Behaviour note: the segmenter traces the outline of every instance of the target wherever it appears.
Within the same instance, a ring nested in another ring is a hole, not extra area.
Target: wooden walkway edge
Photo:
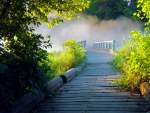
[[[104,51],[90,50],[92,51],[88,51],[88,60],[91,64],[85,68],[82,72],[82,73],[75,77],[56,91],[56,97],[50,101],[41,102],[41,103],[37,105],[37,111],[34,113],[145,113],[149,111],[150,109],[150,105],[145,100],[142,96],[130,94],[129,92],[121,92],[117,90],[116,91],[117,85],[113,84],[112,81],[118,77],[117,74],[114,69],[110,66],[108,62],[112,61],[112,55],[108,52]]]

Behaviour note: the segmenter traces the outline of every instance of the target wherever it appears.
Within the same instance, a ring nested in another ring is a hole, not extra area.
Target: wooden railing
[[[86,48],[86,40],[82,40],[84,41],[77,42],[82,45],[83,48]]]
[[[106,50],[111,51],[109,52],[114,53],[115,49],[115,40],[111,40],[109,41],[105,41],[95,42],[93,45],[94,50],[95,49]]]

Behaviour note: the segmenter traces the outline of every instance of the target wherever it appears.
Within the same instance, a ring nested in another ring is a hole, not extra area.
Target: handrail
[[[77,43],[82,44],[80,45],[84,48],[86,48],[86,40],[84,40]]]
[[[93,48],[96,49],[107,50],[111,52],[112,53],[114,53],[115,47],[115,40],[112,40],[108,41],[104,41],[96,42],[93,44]]]

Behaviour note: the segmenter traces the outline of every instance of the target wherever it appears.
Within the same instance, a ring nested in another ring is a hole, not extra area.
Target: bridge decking
[[[130,92],[119,92],[117,89],[116,91],[117,85],[112,84],[112,80],[116,79],[118,77],[115,71],[108,63],[112,58],[110,53],[105,51],[96,51],[93,50],[88,52],[88,59],[91,64],[84,69],[81,74],[80,74],[74,78],[69,82],[65,84],[60,88],[56,91],[57,94],[55,98],[50,101],[40,103],[37,107],[37,112],[35,113],[146,113],[150,108],[149,104],[146,102],[144,98],[138,95],[134,95],[129,93]]]

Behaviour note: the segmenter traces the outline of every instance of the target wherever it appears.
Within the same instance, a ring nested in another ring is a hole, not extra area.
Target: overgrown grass
[[[48,71],[47,74],[46,78],[49,80],[55,77],[56,76],[63,74],[63,73],[71,68],[75,67],[77,66],[85,60],[87,54],[86,53],[85,49],[77,42],[73,39],[71,39],[67,41],[62,45],[64,49],[65,50],[59,51],[54,51],[49,53],[47,59],[48,60],[43,62],[48,63],[51,68],[52,69]]]
[[[116,67],[116,68],[121,74],[120,78],[118,80],[114,81],[121,86],[125,88],[129,88],[133,90],[135,90],[139,89],[139,85],[143,82],[148,81],[150,81],[150,76],[149,78],[150,72],[150,34],[145,35],[141,33],[143,32],[137,31],[132,31],[131,33],[131,37],[123,43],[123,46],[118,50],[114,56],[114,60],[111,63],[112,65]]]

